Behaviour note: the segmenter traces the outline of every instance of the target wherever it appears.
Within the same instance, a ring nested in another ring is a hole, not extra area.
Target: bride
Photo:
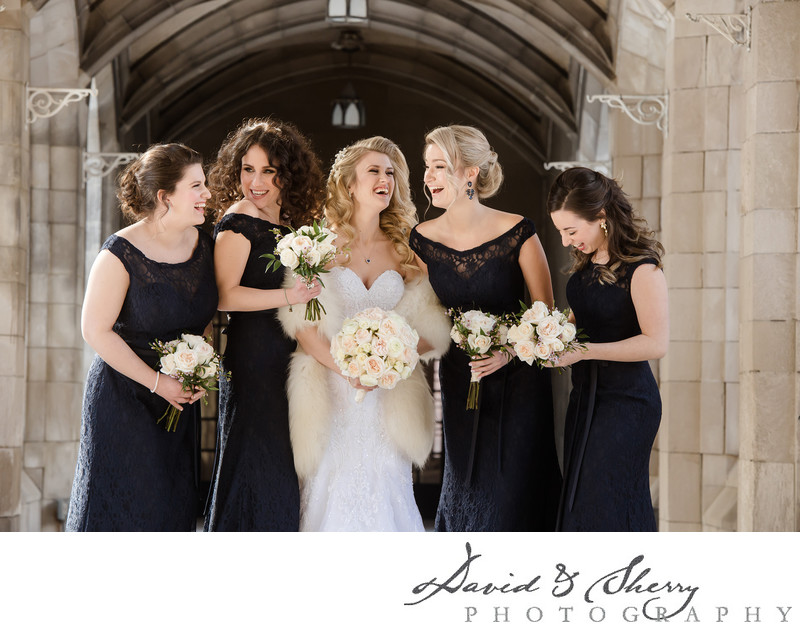
[[[326,311],[318,322],[304,321],[304,308],[280,308],[279,317],[286,333],[300,342],[291,362],[288,383],[290,430],[295,464],[301,485],[301,531],[423,531],[423,523],[413,495],[411,467],[424,465],[433,444],[434,404],[420,364],[409,378],[390,390],[363,387],[356,379],[346,379],[334,362],[329,350],[331,337],[338,332],[345,318],[371,306],[395,311],[404,316],[420,335],[418,350],[423,361],[441,356],[449,346],[450,321],[415,261],[415,256],[408,244],[408,235],[416,220],[416,210],[410,199],[408,164],[396,144],[383,137],[372,137],[356,143],[338,152],[328,179],[325,214],[328,225],[337,235],[336,244],[341,253],[334,267],[322,279],[325,285],[319,299]],[[357,389],[367,389],[363,402],[354,402]]]

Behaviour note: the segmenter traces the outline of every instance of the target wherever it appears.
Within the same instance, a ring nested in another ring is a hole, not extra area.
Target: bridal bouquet
[[[417,347],[419,336],[403,317],[396,313],[378,308],[368,308],[344,320],[341,330],[331,340],[330,351],[337,365],[345,376],[359,379],[360,383],[367,387],[376,386],[385,389],[393,389],[400,380],[408,378],[414,370],[419,358]],[[362,402],[366,392],[360,389],[356,393],[356,402]]]
[[[450,336],[457,346],[468,354],[472,358],[480,358],[498,351],[508,352],[507,341],[508,327],[504,318],[485,313],[479,310],[471,310],[463,312],[457,309],[449,309],[448,313],[453,319],[453,325],[451,329]],[[471,380],[467,400],[467,409],[476,409],[479,391],[480,377],[473,374]]]
[[[273,253],[267,253],[260,256],[269,260],[266,271],[276,270],[282,265],[292,270],[296,276],[302,277],[308,286],[323,273],[328,271],[325,267],[337,256],[337,250],[333,243],[336,235],[321,222],[314,221],[312,225],[300,227],[297,231],[290,227],[291,232],[285,235],[277,228],[272,230],[279,239]],[[313,298],[306,305],[305,319],[309,321],[319,320],[321,312],[326,312],[317,298]]]
[[[508,329],[508,340],[519,359],[531,365],[535,362],[541,366],[551,365],[561,354],[586,347],[577,338],[576,326],[568,321],[569,308],[562,312],[557,309],[549,309],[544,302],[535,301],[529,309],[522,303],[523,310],[514,317],[515,323]]]
[[[198,335],[182,334],[181,338],[166,342],[156,340],[149,345],[160,355],[160,372],[181,381],[183,391],[190,391],[196,387],[216,391],[219,378],[230,379],[230,373],[224,374],[220,372],[220,356],[215,352],[209,341]],[[176,431],[180,411],[171,404],[165,413],[156,421],[159,423],[166,418],[165,426],[167,430]],[[203,394],[203,400],[207,405],[207,394]]]

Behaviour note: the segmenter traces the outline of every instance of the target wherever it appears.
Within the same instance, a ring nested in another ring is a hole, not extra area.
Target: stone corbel
[[[557,161],[555,162],[547,162],[543,165],[545,170],[556,169],[562,171],[575,167],[583,167],[599,171],[606,175],[610,175],[611,163],[607,161]]]
[[[139,157],[140,153],[96,153],[83,151],[83,169],[84,181],[87,181],[89,177],[104,177],[108,175],[112,172],[119,166],[129,163]]]
[[[620,109],[637,124],[648,125],[655,124],[662,132],[667,133],[668,95],[587,95],[587,101],[590,103],[598,101],[616,109]]]
[[[65,88],[37,88],[26,86],[26,122],[30,124],[41,118],[49,118],[55,115],[69,103],[79,101],[92,94],[96,95],[98,91],[91,89]]]
[[[750,50],[751,38],[751,8],[748,6],[744,14],[696,14],[686,13],[686,17],[692,21],[697,23],[701,22],[710,26],[734,45],[745,46],[748,52]]]

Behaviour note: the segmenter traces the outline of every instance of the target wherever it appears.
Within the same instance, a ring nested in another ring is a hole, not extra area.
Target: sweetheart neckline
[[[357,279],[359,283],[364,289],[368,293],[372,290],[381,279],[384,276],[389,273],[393,273],[397,275],[404,284],[404,281],[400,273],[393,269],[387,269],[376,277],[369,287],[367,287],[359,275],[349,267],[339,267],[340,269],[350,271],[353,276]]]

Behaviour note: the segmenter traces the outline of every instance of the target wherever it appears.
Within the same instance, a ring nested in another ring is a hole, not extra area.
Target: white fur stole
[[[328,369],[298,347],[291,359],[287,384],[289,407],[290,433],[296,470],[301,480],[314,475],[328,441],[330,417],[330,394],[328,386]],[[384,393],[381,417],[387,433],[399,450],[418,467],[423,466],[432,448],[435,418],[434,404],[428,383],[420,366],[410,377]],[[427,360],[441,357],[449,347],[451,322],[425,276],[407,282],[402,298],[394,310],[405,318],[418,333],[434,347],[420,359]],[[305,304],[294,305],[290,313],[289,306],[278,309],[278,318],[288,336],[295,338],[299,330],[315,325],[319,334],[330,340],[340,329],[345,318],[340,297],[335,291],[324,289],[318,299],[326,311],[318,322],[305,321]],[[287,273],[286,287],[294,284],[291,274]]]

